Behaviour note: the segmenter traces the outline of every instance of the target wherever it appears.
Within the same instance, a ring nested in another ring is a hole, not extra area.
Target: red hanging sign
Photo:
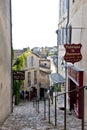
[[[65,44],[64,46],[66,50],[66,52],[64,56],[64,60],[67,62],[70,62],[74,64],[76,62],[78,62],[82,59],[81,50],[82,45],[80,44]]]

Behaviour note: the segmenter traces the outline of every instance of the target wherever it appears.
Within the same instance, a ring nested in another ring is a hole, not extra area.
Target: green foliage
[[[61,92],[61,84],[54,84],[56,85],[52,85],[51,88],[54,90],[52,91]]]
[[[28,46],[27,48],[23,48],[24,51],[26,51],[30,49]]]
[[[52,53],[48,53],[48,56],[51,56],[55,54],[51,52]]]
[[[57,55],[57,54],[56,50],[55,52],[50,52],[46,55],[50,56]]]
[[[20,92],[21,86],[23,83],[23,81],[22,80],[18,81],[14,80],[14,84],[13,82],[14,85],[13,90],[14,88],[13,93],[14,96],[15,94],[15,105],[18,105],[20,101]]]
[[[26,57],[32,52],[29,50],[27,50],[27,51],[23,53],[23,54],[18,57],[14,65],[13,66],[13,70],[22,70],[24,66]]]
[[[32,51],[28,50],[27,51],[23,53],[23,54],[18,57],[14,65],[13,66],[13,70],[19,71],[24,69],[23,68],[25,63],[26,58],[31,52]],[[13,85],[13,95],[15,95],[15,105],[18,105],[20,101],[20,90],[23,83],[23,80],[18,80],[20,81],[16,80],[18,81],[14,80]]]
[[[58,91],[56,92],[61,92],[61,85],[60,85],[58,86],[57,86],[56,90]]]

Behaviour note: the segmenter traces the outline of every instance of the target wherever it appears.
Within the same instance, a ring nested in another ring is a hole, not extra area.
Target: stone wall
[[[83,69],[84,73],[84,78],[83,85],[86,86],[87,86],[87,12],[86,14],[87,10],[87,0],[82,1],[82,0],[79,1],[81,2],[77,1],[76,2],[73,6],[72,4],[72,7],[69,9],[71,9],[70,12],[70,23],[72,26],[72,28],[76,28],[75,27],[79,29],[72,29],[72,43],[76,43],[74,44],[81,43],[82,45],[81,51],[82,55],[82,60],[79,62],[75,63],[76,66],[82,69]],[[85,118],[87,121],[87,100],[86,102],[87,98],[87,89],[85,89],[85,96],[84,100],[85,102],[85,106],[84,111],[85,109],[84,113],[85,111]]]
[[[11,45],[10,30],[10,0],[0,0],[0,124],[8,117],[11,112],[11,105],[12,107],[11,102],[12,102],[11,99]]]

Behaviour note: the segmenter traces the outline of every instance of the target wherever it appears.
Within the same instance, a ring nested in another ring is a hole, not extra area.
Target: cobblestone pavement
[[[50,114],[50,124],[47,122],[49,121],[48,116],[48,100],[46,103],[47,108],[46,111],[46,118],[44,121],[44,102],[42,101],[40,101],[39,108],[39,114],[36,110],[36,103],[33,108],[33,102],[23,102],[21,103],[17,106],[15,106],[13,112],[0,128],[0,130],[64,130],[64,111],[57,109],[57,125],[55,128],[55,115],[54,117],[55,112],[54,105],[51,105]],[[81,125],[81,120],[76,118],[75,116],[68,111],[67,112],[66,126],[67,130],[82,130]],[[87,124],[85,121],[85,129],[83,130],[87,130]],[[60,100],[61,102],[61,97]]]
[[[53,125],[48,123],[49,122],[44,121],[43,116],[42,114],[38,114],[38,113],[34,107],[33,109],[33,105],[32,102],[23,102],[25,103],[20,103],[20,105],[14,107],[13,113],[9,116],[9,117],[0,128],[0,130],[51,130],[49,129],[54,130],[56,130]]]

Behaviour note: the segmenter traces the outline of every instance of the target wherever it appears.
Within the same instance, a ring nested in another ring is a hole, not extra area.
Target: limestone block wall
[[[12,101],[11,96],[11,46],[10,31],[10,0],[0,0],[0,124],[8,117],[11,112],[11,105],[12,107],[11,101],[12,103],[11,99]]]
[[[80,29],[73,29],[72,32],[72,43],[81,43],[82,45],[81,51],[82,55],[82,60],[79,62],[74,64],[76,65],[76,66],[84,70],[84,78],[83,85],[86,85],[87,87],[87,12],[86,14],[87,10],[87,0],[79,0],[73,5],[72,5],[70,12],[70,24],[71,24],[73,28],[76,27]],[[87,98],[87,89],[85,89],[85,99],[84,97],[85,103],[85,109],[84,107],[85,113],[85,118],[87,121],[87,100],[86,102]]]

